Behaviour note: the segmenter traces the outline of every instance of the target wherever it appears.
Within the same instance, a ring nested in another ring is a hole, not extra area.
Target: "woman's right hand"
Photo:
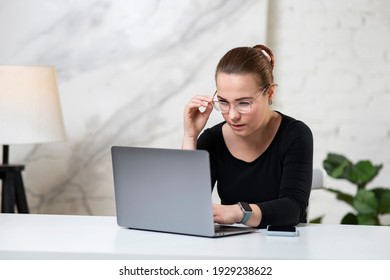
[[[187,104],[184,111],[184,133],[183,148],[188,148],[192,149],[197,148],[192,145],[193,144],[195,145],[198,136],[205,126],[213,109],[212,102],[212,96],[203,96],[199,95],[193,97]],[[190,146],[184,144],[187,143],[192,143]],[[200,112],[201,107],[206,108]]]

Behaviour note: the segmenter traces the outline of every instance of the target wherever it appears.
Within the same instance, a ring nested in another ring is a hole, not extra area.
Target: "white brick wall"
[[[276,59],[275,74],[276,81],[279,85],[275,107],[274,108],[304,121],[311,127],[315,140],[314,166],[322,166],[322,161],[328,152],[341,153],[353,160],[369,159],[376,163],[383,163],[384,167],[378,177],[370,186],[375,187],[380,185],[390,187],[390,1],[382,0],[341,1],[333,0],[312,1],[308,0],[295,1],[281,0],[270,0],[269,5],[269,32],[268,45],[274,50]],[[349,208],[336,201],[331,194],[316,190],[312,195],[310,217],[325,214],[324,222],[337,224]],[[329,185],[348,191],[354,192],[355,188],[343,182],[331,180]]]

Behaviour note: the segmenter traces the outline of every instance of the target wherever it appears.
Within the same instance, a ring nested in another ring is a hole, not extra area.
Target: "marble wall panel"
[[[111,145],[123,145],[179,148],[181,144],[183,107],[193,94],[211,94],[214,89],[214,70],[218,60],[226,51],[234,47],[266,42],[268,0],[161,0],[131,1],[87,0],[83,1],[67,0],[56,1],[44,0],[0,0],[0,64],[53,65],[57,68],[62,109],[67,133],[67,141],[62,143],[11,146],[10,162],[26,164],[24,176],[31,213],[115,215],[110,150]],[[209,124],[222,120],[218,114],[214,114]]]

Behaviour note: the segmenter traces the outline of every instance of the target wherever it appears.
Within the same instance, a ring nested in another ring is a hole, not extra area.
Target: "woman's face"
[[[226,102],[231,105],[228,112],[222,114],[226,122],[237,136],[249,136],[251,135],[265,124],[268,120],[270,115],[270,111],[268,103],[270,97],[269,94],[261,94],[261,92],[266,85],[262,85],[261,89],[252,74],[245,74],[241,75],[233,74],[228,74],[220,72],[216,75],[217,95],[218,100]],[[248,113],[240,113],[234,108],[233,104],[237,104],[240,102],[253,102],[251,109]]]

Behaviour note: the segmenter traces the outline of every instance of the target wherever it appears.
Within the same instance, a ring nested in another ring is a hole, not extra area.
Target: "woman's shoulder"
[[[205,129],[200,135],[198,139],[197,144],[198,149],[200,148],[204,148],[208,146],[212,146],[219,145],[223,139],[222,131],[222,127],[225,122],[220,122],[222,123],[217,124],[212,127]]]
[[[287,135],[297,136],[300,135],[305,135],[312,138],[312,134],[311,130],[307,124],[300,120],[294,118],[290,116],[284,114],[280,112],[277,112],[282,116],[282,120],[280,128],[284,134],[287,133]]]
[[[214,135],[220,135],[222,132],[222,127],[226,122],[224,121],[222,122],[221,122],[209,128],[205,129],[203,133],[206,133]]]
[[[304,122],[293,117],[288,115],[286,115],[278,111],[276,112],[279,113],[281,115],[282,119],[281,125],[282,125],[285,127],[291,127],[295,126],[304,127],[310,130],[310,129],[307,124],[304,123]]]

